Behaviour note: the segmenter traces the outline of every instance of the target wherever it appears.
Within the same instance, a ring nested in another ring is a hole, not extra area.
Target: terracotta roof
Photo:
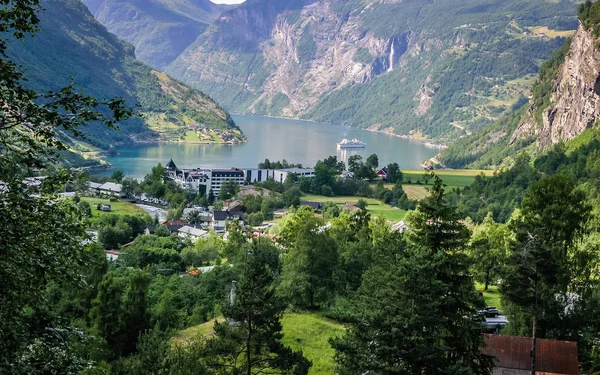
[[[531,359],[530,355],[532,346],[531,338],[525,337],[490,335],[485,335],[486,345],[482,353],[492,356],[496,358],[496,369],[493,374],[503,374],[508,372],[505,370],[517,370],[510,373],[518,374],[531,371]],[[577,344],[574,342],[542,339],[538,339],[536,351],[536,373],[541,374],[553,374],[578,375],[578,359]]]

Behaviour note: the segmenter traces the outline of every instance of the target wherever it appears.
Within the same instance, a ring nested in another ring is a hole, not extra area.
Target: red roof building
[[[496,366],[492,375],[531,375],[531,358],[532,342],[531,338],[525,337],[490,335],[485,335],[485,341],[486,345],[482,353],[496,358]],[[536,343],[536,374],[543,375],[579,375],[579,368],[577,346],[576,342],[542,339],[538,339]]]

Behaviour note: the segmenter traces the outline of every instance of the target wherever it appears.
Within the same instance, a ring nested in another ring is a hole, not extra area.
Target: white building
[[[262,182],[272,179],[280,183],[284,183],[288,176],[293,173],[299,177],[315,177],[315,172],[313,168],[292,168],[276,170],[274,169],[240,169],[236,168],[224,169],[179,169],[171,159],[166,165],[166,169],[170,177],[179,184],[185,188],[189,188],[202,194],[208,194],[212,191],[213,194],[217,199],[222,185],[229,181],[232,181],[240,186]]]
[[[208,236],[208,232],[204,230],[188,226],[183,226],[185,227],[181,227],[178,231],[178,236],[185,239],[185,238],[189,238],[192,242],[192,243],[196,242],[200,238]]]
[[[122,185],[120,184],[115,183],[111,182],[106,182],[97,188],[97,190],[101,193],[115,196],[120,197],[124,196],[123,192],[122,191]]]

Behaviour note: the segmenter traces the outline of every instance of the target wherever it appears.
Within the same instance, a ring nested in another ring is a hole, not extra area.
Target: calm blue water
[[[397,162],[402,169],[417,169],[422,161],[437,154],[438,150],[427,147],[420,142],[372,132],[340,126],[294,120],[269,118],[254,116],[233,116],[234,120],[249,139],[248,143],[236,145],[214,145],[170,144],[142,145],[118,149],[119,155],[105,158],[116,169],[121,169],[126,175],[139,179],[148,173],[152,167],[160,163],[164,164],[172,158],[179,168],[193,168],[229,167],[247,168],[256,167],[258,163],[267,158],[273,161],[285,159],[290,162],[311,166],[330,155],[337,155],[339,159],[346,161],[350,155],[359,154],[365,158],[375,152],[379,157],[380,165]],[[367,143],[367,148],[356,150],[337,150],[336,144],[344,138],[357,138]],[[104,175],[111,174],[112,170],[99,172]]]

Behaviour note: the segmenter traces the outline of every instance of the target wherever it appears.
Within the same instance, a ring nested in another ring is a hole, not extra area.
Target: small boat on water
[[[355,138],[351,140],[345,139],[344,138],[341,142],[337,143],[338,148],[342,149],[361,148],[365,148],[367,144]]]

